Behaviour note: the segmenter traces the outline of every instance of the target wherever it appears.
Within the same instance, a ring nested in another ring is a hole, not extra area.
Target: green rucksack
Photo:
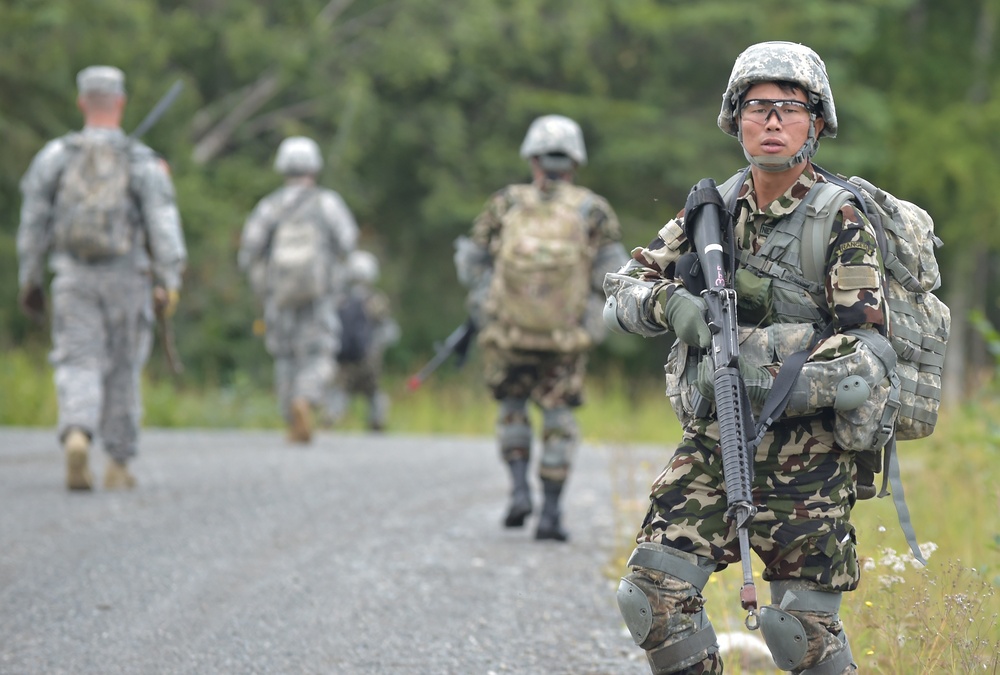
[[[57,250],[65,251],[80,259],[87,261],[124,255],[132,249],[134,234],[128,220],[130,173],[130,156],[127,141],[91,138],[81,134],[72,134],[66,138],[68,160],[61,174],[54,207],[54,243]]]

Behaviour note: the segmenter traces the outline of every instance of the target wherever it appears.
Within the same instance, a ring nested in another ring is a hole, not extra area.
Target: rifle
[[[752,575],[748,526],[757,511],[752,499],[753,457],[755,426],[752,409],[739,368],[739,348],[737,314],[737,298],[732,281],[734,269],[727,269],[723,246],[723,238],[729,245],[728,259],[735,269],[735,249],[731,219],[714,181],[706,177],[692,188],[685,207],[685,227],[689,240],[694,244],[705,287],[701,294],[707,305],[707,322],[712,335],[709,357],[713,359],[715,401],[720,433],[724,480],[727,493],[727,507],[726,518],[736,523],[744,581],[740,591],[741,606],[749,612],[744,624],[753,631],[759,627],[756,591]]]
[[[154,126],[173,103],[183,88],[183,81],[178,79],[155,105],[135,129],[129,135],[129,139],[139,139],[144,135]]]
[[[141,122],[128,136],[130,140],[138,140],[155,125],[174,102],[183,89],[183,81],[178,79],[154,106]],[[176,376],[181,375],[185,369],[176,349],[172,321],[161,313],[157,312],[156,317],[162,344],[169,369]],[[152,259],[152,252],[148,249],[147,241],[147,251]],[[154,288],[154,302],[157,298],[156,291]]]
[[[456,366],[460,368],[465,362],[471,342],[478,329],[472,319],[468,319],[448,335],[443,344],[436,345],[436,351],[433,357],[415,374],[408,379],[408,390],[414,391],[454,353],[456,357]]]

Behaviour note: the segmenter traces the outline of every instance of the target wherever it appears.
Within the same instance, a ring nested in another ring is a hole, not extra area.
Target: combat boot
[[[89,458],[90,438],[87,433],[73,426],[64,437],[63,443],[66,459],[66,485],[69,490],[91,490],[93,486],[93,478],[89,466]]]
[[[290,416],[291,416],[287,437],[290,442],[307,444],[311,442],[312,438],[312,410],[310,402],[304,398],[298,397],[293,400],[291,404]]]
[[[565,482],[543,479],[543,488],[544,500],[535,536],[536,540],[545,540],[568,541],[569,533],[561,526],[561,511],[559,505],[559,499]]]
[[[512,488],[510,505],[504,521],[505,528],[522,527],[527,517],[532,511],[531,492],[527,477],[529,463],[527,459],[521,458],[508,462],[512,479],[513,488]]]
[[[136,480],[134,476],[128,469],[126,464],[117,460],[110,460],[107,465],[104,478],[104,488],[109,490],[132,489],[136,486]]]

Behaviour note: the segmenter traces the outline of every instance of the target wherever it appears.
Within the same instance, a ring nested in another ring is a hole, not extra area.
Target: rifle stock
[[[752,575],[748,526],[756,512],[752,496],[753,464],[750,443],[755,426],[748,396],[739,369],[739,350],[736,291],[730,285],[723,245],[723,224],[724,204],[713,180],[707,177],[692,188],[685,211],[685,220],[688,236],[696,250],[705,284],[702,294],[707,306],[706,320],[712,335],[710,353],[713,362],[715,403],[720,432],[724,479],[727,495],[727,518],[736,524],[739,541],[744,584],[740,590],[741,606],[749,612],[745,624],[752,630],[758,627],[756,591]]]
[[[411,391],[415,390],[453,354],[457,355],[456,363],[459,368],[463,364],[472,340],[478,330],[472,319],[467,319],[464,323],[457,327],[436,350],[434,356],[415,374],[408,379],[408,387]]]

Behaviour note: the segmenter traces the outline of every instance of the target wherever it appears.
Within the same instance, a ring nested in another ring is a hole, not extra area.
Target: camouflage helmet
[[[560,115],[548,115],[537,118],[533,121],[528,130],[520,149],[520,155],[523,159],[550,154],[565,154],[578,165],[585,165],[587,160],[583,136],[580,126],[573,119]]]
[[[282,175],[312,175],[318,173],[324,164],[318,145],[312,139],[301,136],[293,136],[283,140],[278,149],[274,165],[275,170]]]
[[[350,280],[355,283],[374,284],[378,279],[380,272],[379,262],[376,256],[370,252],[358,249],[350,253],[347,262],[347,273]]]
[[[787,81],[796,83],[806,91],[812,104],[819,104],[825,124],[819,136],[836,137],[838,127],[834,101],[825,64],[815,51],[804,45],[785,41],[770,41],[749,46],[736,60],[724,95],[717,125],[729,135],[738,136],[738,125],[736,119],[741,98],[752,85],[762,82]]]

